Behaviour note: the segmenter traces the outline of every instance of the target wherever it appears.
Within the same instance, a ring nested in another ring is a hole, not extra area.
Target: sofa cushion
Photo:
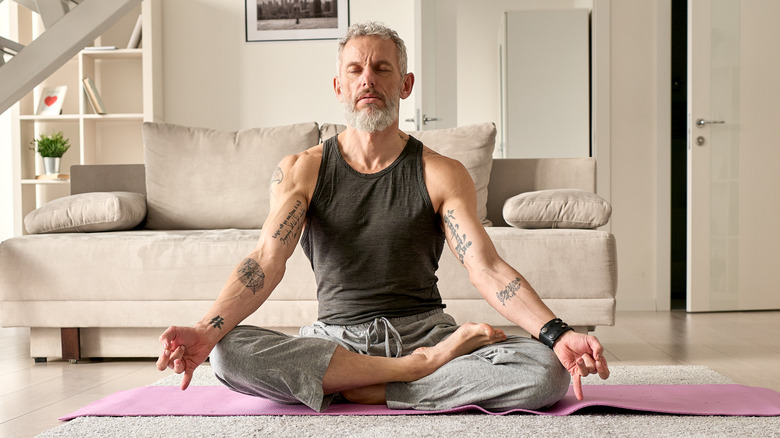
[[[27,232],[31,234],[48,233],[116,231],[132,229],[143,221],[146,215],[146,200],[143,194],[127,192],[94,192],[68,196],[51,201],[30,213],[25,217],[24,222]]]
[[[317,144],[319,137],[319,126],[315,122],[277,127],[230,131],[188,127],[170,124],[145,122],[143,126],[143,135],[145,150],[146,180],[148,210],[146,227],[150,229],[260,229],[269,212],[269,181],[278,164],[285,156],[301,152]]]
[[[611,205],[597,194],[575,189],[558,189],[554,190],[546,190],[523,193],[507,200],[504,205],[503,216],[507,223],[518,228],[578,228],[593,229],[604,225],[608,222],[611,215]]]

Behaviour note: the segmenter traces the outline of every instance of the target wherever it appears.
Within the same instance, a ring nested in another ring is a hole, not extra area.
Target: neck
[[[342,155],[349,164],[357,171],[363,173],[374,173],[380,171],[390,165],[402,152],[408,140],[409,136],[398,129],[398,121],[382,131],[370,133],[357,130],[350,126],[338,138]]]

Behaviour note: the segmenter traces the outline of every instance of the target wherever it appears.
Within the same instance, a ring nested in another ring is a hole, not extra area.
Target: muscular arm
[[[556,316],[542,301],[526,279],[499,256],[491,240],[478,218],[476,211],[476,192],[471,178],[463,166],[458,163],[443,162],[436,168],[438,176],[430,171],[425,178],[434,182],[428,186],[432,193],[432,199],[440,200],[440,211],[448,244],[453,253],[468,271],[470,280],[487,302],[506,318],[532,334],[537,334],[544,324]]]
[[[310,156],[291,156],[283,159],[271,180],[271,208],[256,248],[241,261],[232,272],[216,300],[200,322],[195,326],[206,330],[215,343],[239,323],[258,309],[266,300],[284,276],[286,262],[292,254],[298,242],[305,223],[306,212],[313,187],[312,173],[316,179],[316,169],[310,169],[312,161]]]
[[[450,249],[469,273],[470,280],[487,302],[509,320],[533,335],[537,335],[545,323],[556,317],[544,303],[525,278],[500,257],[476,214],[476,192],[469,174],[460,163],[448,161],[442,157],[430,157],[425,167],[426,179],[432,200],[441,213],[443,225]],[[554,350],[561,363],[574,377],[574,393],[581,401],[583,397],[580,377],[595,373],[604,379],[609,376],[608,366],[603,356],[603,348],[595,337],[568,331],[559,337],[554,346]]]
[[[164,349],[157,364],[159,370],[171,367],[178,373],[185,372],[182,388],[186,388],[195,368],[207,358],[212,348],[231,330],[260,307],[283,278],[286,262],[292,254],[298,242],[305,224],[306,213],[316,180],[321,157],[315,148],[301,154],[284,158],[271,180],[271,207],[257,246],[235,267],[215,301],[201,320],[191,328],[171,327],[159,337]]]

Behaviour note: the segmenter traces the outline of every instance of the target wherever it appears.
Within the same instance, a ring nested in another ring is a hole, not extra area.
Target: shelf
[[[82,116],[86,120],[100,120],[123,121],[143,121],[143,114],[139,113],[131,113],[129,114],[86,114]]]
[[[145,0],[127,12],[94,40],[85,42],[95,47],[109,46],[117,49],[82,50],[20,100],[12,117],[12,138],[17,150],[13,152],[14,182],[19,189],[14,194],[14,234],[24,235],[23,219],[28,213],[50,201],[68,195],[71,187],[69,179],[60,180],[36,179],[36,175],[45,172],[40,155],[28,150],[41,133],[60,130],[71,143],[71,148],[60,163],[66,173],[72,165],[95,164],[122,164],[143,162],[143,142],[141,128],[144,120],[155,120],[162,111],[161,68],[162,64],[160,35],[161,27],[162,0]],[[36,109],[43,89],[63,85],[68,87],[62,113],[55,115],[36,115]],[[26,12],[17,16],[11,35],[16,41],[33,41],[42,29],[34,16]],[[83,78],[91,78],[108,113],[95,115],[89,96],[84,91]],[[142,48],[126,49],[140,14],[143,18]]]
[[[23,121],[46,122],[56,122],[75,121],[79,121],[80,115],[78,114],[64,114],[60,115],[20,115],[19,120]]]
[[[21,182],[22,185],[65,185],[70,184],[70,180],[54,180],[32,179],[22,179]]]

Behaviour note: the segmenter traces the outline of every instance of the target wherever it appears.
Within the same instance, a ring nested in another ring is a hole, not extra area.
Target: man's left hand
[[[583,396],[581,378],[593,374],[598,374],[600,378],[605,379],[609,378],[609,371],[607,362],[603,355],[603,347],[595,336],[568,331],[559,337],[555,344],[553,349],[563,366],[569,371],[573,378],[573,384],[575,396],[579,400],[583,400]]]

